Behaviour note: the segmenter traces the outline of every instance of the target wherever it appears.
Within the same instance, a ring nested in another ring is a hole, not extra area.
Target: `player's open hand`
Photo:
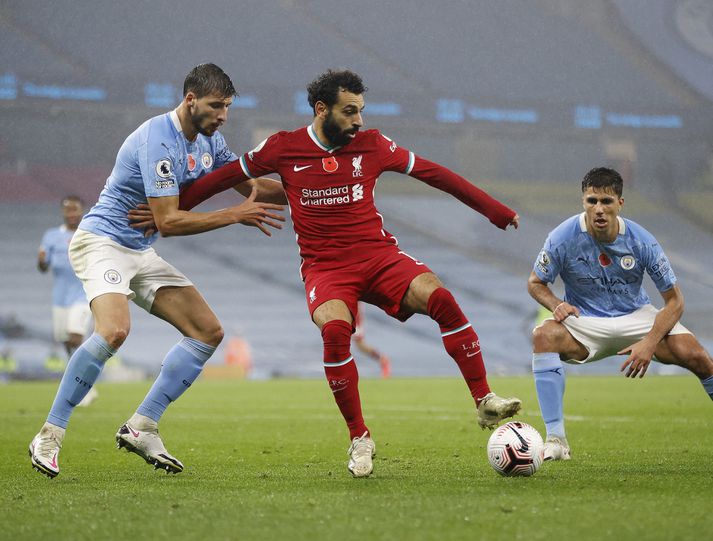
[[[573,315],[578,318],[580,317],[580,310],[576,307],[564,301],[555,307],[553,311],[553,317],[557,322],[561,322],[571,315]]]
[[[506,227],[511,225],[512,226],[516,229],[520,228],[519,227],[519,222],[520,218],[518,214],[515,214],[515,215],[511,220]]]
[[[255,185],[244,203],[231,208],[235,213],[237,222],[246,225],[256,227],[262,231],[266,236],[271,236],[271,233],[267,226],[277,229],[282,229],[282,225],[278,222],[285,222],[285,217],[275,211],[284,211],[284,206],[270,203],[255,202],[258,191]]]
[[[652,360],[655,350],[655,343],[652,347],[646,339],[644,339],[618,352],[619,355],[629,354],[627,358],[621,366],[620,371],[622,372],[626,371],[624,376],[634,378],[636,377],[643,378]]]
[[[135,229],[144,229],[144,237],[149,237],[156,233],[157,229],[152,212],[148,204],[139,204],[136,208],[129,210],[128,215],[130,226]]]

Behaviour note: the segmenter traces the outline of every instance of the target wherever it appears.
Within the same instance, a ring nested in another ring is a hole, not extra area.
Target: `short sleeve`
[[[392,171],[409,175],[413,168],[415,161],[415,155],[410,151],[397,145],[396,142],[377,131],[376,136],[376,144],[383,171]]]
[[[664,292],[672,288],[676,284],[677,280],[670,263],[661,246],[657,242],[646,246],[644,250],[646,270],[657,288],[659,292]]]
[[[144,186],[146,197],[156,197],[179,196],[179,187],[175,172],[177,167],[178,157],[174,141],[170,145],[158,134],[158,130],[150,130],[148,138],[138,149],[138,160]],[[152,132],[157,134],[152,136]]]
[[[543,247],[538,256],[533,269],[539,279],[546,283],[553,283],[560,272],[562,267],[561,254],[561,249],[556,249],[553,245],[550,237],[548,237]]]
[[[279,132],[265,139],[252,150],[240,157],[240,164],[244,174],[251,178],[255,178],[272,173],[276,172],[283,139],[284,132]]]

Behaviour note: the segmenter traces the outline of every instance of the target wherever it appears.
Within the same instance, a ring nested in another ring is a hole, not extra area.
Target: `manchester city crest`
[[[636,262],[635,258],[631,255],[625,255],[620,258],[620,266],[625,270],[630,270],[635,267]]]

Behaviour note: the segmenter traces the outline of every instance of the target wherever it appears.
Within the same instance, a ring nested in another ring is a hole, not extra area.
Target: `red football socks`
[[[450,292],[444,288],[437,288],[428,299],[427,309],[429,316],[437,322],[440,328],[444,345],[447,352],[456,362],[464,378],[477,405],[483,397],[490,392],[478,337]]]
[[[350,350],[352,327],[350,323],[342,320],[333,320],[323,325],[322,334],[324,346],[324,364],[325,374],[337,404],[348,426],[350,434],[350,439],[361,436],[368,431],[363,419],[358,388],[358,371]]]

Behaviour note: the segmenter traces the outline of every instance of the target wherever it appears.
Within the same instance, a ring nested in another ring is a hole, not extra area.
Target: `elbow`
[[[685,308],[685,301],[683,297],[684,296],[681,296],[678,303],[677,304],[676,311],[678,318],[679,319],[680,319],[684,312]]]
[[[535,291],[540,284],[541,286],[541,282],[533,280],[531,276],[527,282],[527,289],[528,293],[531,297],[535,298]]]
[[[670,299],[668,299],[666,303],[666,307],[675,315],[677,319],[680,319],[683,314],[685,307],[685,301],[683,296],[679,290],[676,290]]]
[[[527,283],[527,291],[528,293],[532,298],[533,294],[533,286],[531,282],[529,280]]]

